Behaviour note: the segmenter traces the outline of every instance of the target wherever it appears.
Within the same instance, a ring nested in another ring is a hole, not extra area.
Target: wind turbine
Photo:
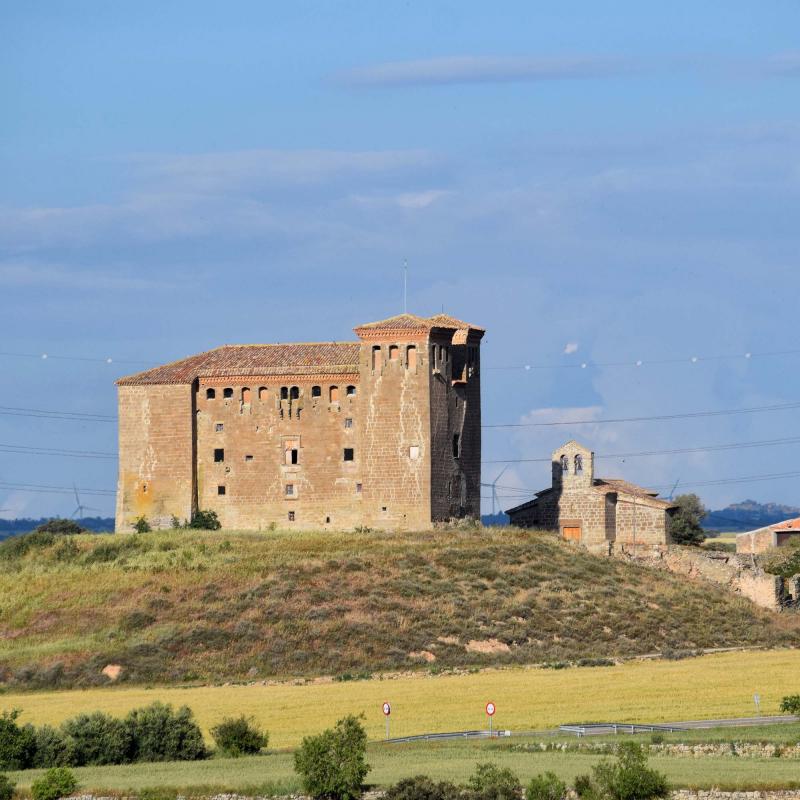
[[[676,481],[672,488],[668,499],[671,501],[673,498],[676,489],[680,481],[680,478],[676,480]]]
[[[490,484],[492,491],[492,515],[496,514],[495,513],[495,502],[499,505],[499,501],[497,497],[496,486],[499,480],[510,465],[507,464],[503,469],[496,477],[494,481]]]
[[[77,506],[75,510],[72,514],[72,519],[79,518],[83,518],[83,512],[87,510],[96,511],[100,511],[100,509],[88,506],[84,506],[81,502],[76,486],[73,483],[73,487],[75,495]]]

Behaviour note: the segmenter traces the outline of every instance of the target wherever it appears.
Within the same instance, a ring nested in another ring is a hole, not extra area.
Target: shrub
[[[151,532],[152,529],[145,516],[141,516],[136,519],[133,527],[137,533],[144,533]]]
[[[549,772],[535,776],[528,785],[526,796],[526,800],[563,800],[567,794],[567,785],[553,773]]]
[[[50,726],[46,725],[35,729],[35,749],[31,766],[35,768],[48,768],[72,765],[74,756],[72,741],[59,730]]]
[[[130,760],[135,761],[188,761],[206,758],[208,754],[201,732],[193,718],[191,710],[186,705],[173,712],[172,705],[156,702],[149,706],[131,711],[125,721],[130,748]]]
[[[49,547],[55,542],[56,538],[52,533],[32,532],[27,534],[11,536],[0,543],[0,558],[10,561],[20,559],[33,549]]]
[[[0,773],[0,800],[12,800],[15,785],[5,774]]]
[[[703,543],[705,536],[701,523],[706,511],[700,499],[695,493],[681,494],[674,498],[674,502],[677,508],[669,520],[669,532],[673,543],[697,546]]]
[[[66,722],[62,730],[73,742],[73,757],[72,762],[74,766],[121,764],[131,761],[132,741],[129,726],[122,721],[101,712],[95,712],[91,714],[82,714]]]
[[[667,797],[669,793],[669,786],[665,775],[647,767],[647,758],[644,750],[639,744],[632,742],[624,742],[617,747],[616,761],[604,760],[594,768],[594,783],[597,787],[596,796],[605,800],[648,800]]]
[[[387,789],[384,795],[384,800],[454,800],[459,797],[460,791],[454,784],[446,782],[436,782],[424,774],[404,779]]]
[[[78,783],[72,771],[65,767],[56,767],[50,769],[38,780],[33,783],[31,789],[33,800],[57,800],[73,793],[78,788]]]
[[[360,796],[363,782],[370,768],[365,759],[367,735],[358,717],[350,715],[337,722],[336,726],[318,735],[304,738],[300,747],[294,754],[295,769],[301,778],[304,790],[313,797],[329,800],[353,800]]]
[[[0,716],[0,769],[15,770],[26,769],[31,765],[35,750],[35,736],[32,726],[21,726],[16,723],[21,712],[17,710],[3,712]]]
[[[467,782],[468,795],[476,800],[522,800],[523,794],[523,788],[518,778],[513,771],[507,768],[502,768],[492,762],[476,764],[476,770]]]
[[[48,533],[56,535],[73,535],[85,533],[86,529],[73,520],[64,518],[53,518],[38,526],[34,531],[36,533]]]
[[[800,694],[786,696],[781,700],[780,709],[784,713],[800,715]]]
[[[227,755],[234,757],[238,757],[242,755],[257,753],[268,745],[269,737],[267,733],[261,731],[252,720],[243,715],[238,718],[226,718],[218,725],[211,729],[211,734],[218,748]]]
[[[216,512],[210,510],[206,511],[202,510],[198,510],[193,513],[188,527],[193,529],[218,530],[222,527],[218,519]]]
[[[591,800],[595,795],[595,791],[592,782],[591,777],[587,775],[578,775],[574,782],[574,789],[577,796],[582,799]]]

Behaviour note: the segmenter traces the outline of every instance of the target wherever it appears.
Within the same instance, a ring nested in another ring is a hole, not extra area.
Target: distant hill
[[[30,532],[40,525],[48,521],[49,517],[35,519],[31,518],[20,518],[8,520],[0,520],[0,540],[19,534]],[[115,522],[113,518],[91,517],[74,520],[91,532],[113,532]]]
[[[0,688],[53,688],[107,683],[102,671],[108,664],[123,667],[120,680],[138,684],[224,681],[274,677],[332,675],[343,679],[382,670],[431,669],[605,659],[649,653],[740,646],[800,646],[800,615],[770,613],[719,586],[591,554],[547,533],[534,533],[511,527],[390,533],[280,532],[253,533],[168,531],[126,536],[80,535],[16,548],[12,539],[0,544],[0,642],[8,643],[0,651]]]
[[[723,509],[709,512],[703,520],[703,526],[706,530],[740,532],[767,526],[792,518],[800,517],[800,507],[769,503],[763,504],[748,499],[740,503],[732,504]]]

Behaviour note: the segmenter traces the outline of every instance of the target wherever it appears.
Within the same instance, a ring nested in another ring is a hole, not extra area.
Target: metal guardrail
[[[448,740],[457,739],[484,738],[494,738],[509,737],[512,735],[510,730],[496,730],[491,732],[488,730],[473,730],[471,731],[432,733],[385,739],[384,742],[389,743],[402,743],[418,741]]]
[[[673,732],[686,730],[686,728],[678,725],[648,724],[614,723],[589,723],[587,724],[572,724],[559,726],[559,732],[574,734],[579,737],[590,735],[598,735],[626,733],[630,734],[654,732],[658,731],[667,732]]]

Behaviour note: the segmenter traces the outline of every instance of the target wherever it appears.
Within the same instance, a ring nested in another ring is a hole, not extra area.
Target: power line
[[[99,414],[87,412],[73,412],[57,410],[46,410],[30,408],[0,406],[0,415],[45,419],[70,420],[84,422],[102,422],[107,423],[116,421],[117,416]]]
[[[669,449],[609,454],[596,454],[595,459],[608,459],[687,454],[752,448],[800,443],[800,437],[790,437],[777,439],[703,446],[699,447]],[[504,459],[481,461],[484,464],[540,463],[552,461],[550,457],[545,458],[512,459]]]
[[[692,355],[680,357],[662,358],[645,358],[622,361],[587,361],[565,364],[548,363],[499,366],[490,366],[484,365],[482,369],[515,371],[520,370],[524,371],[554,369],[585,369],[592,368],[625,367],[639,368],[652,365],[660,366],[674,364],[695,365],[702,362],[731,360],[748,361],[759,358],[800,355],[800,349],[790,349],[777,351],[747,352],[734,354],[702,355]]]
[[[794,401],[793,402],[767,406],[761,406],[739,409],[733,409],[647,416],[611,418],[524,423],[505,423],[484,425],[480,426],[485,429],[517,428],[571,426],[581,425],[661,421],[678,419],[699,418],[732,415],[800,409],[800,402]]]
[[[113,364],[149,365],[155,362],[150,361],[117,359],[110,357],[83,356],[77,355],[63,355],[46,353],[0,352],[0,357],[24,358],[28,358],[46,361],[47,360],[63,360]]]
[[[76,487],[64,487],[47,485],[29,484],[16,484],[0,481],[0,489],[4,489],[28,492],[39,493],[66,494],[73,495],[76,490]],[[114,496],[117,491],[106,489],[93,489],[77,488],[78,491],[87,495],[108,496]]]
[[[60,456],[71,457],[101,459],[117,459],[118,453],[92,451],[74,450],[29,446],[12,445],[0,443],[0,453],[27,455]]]

